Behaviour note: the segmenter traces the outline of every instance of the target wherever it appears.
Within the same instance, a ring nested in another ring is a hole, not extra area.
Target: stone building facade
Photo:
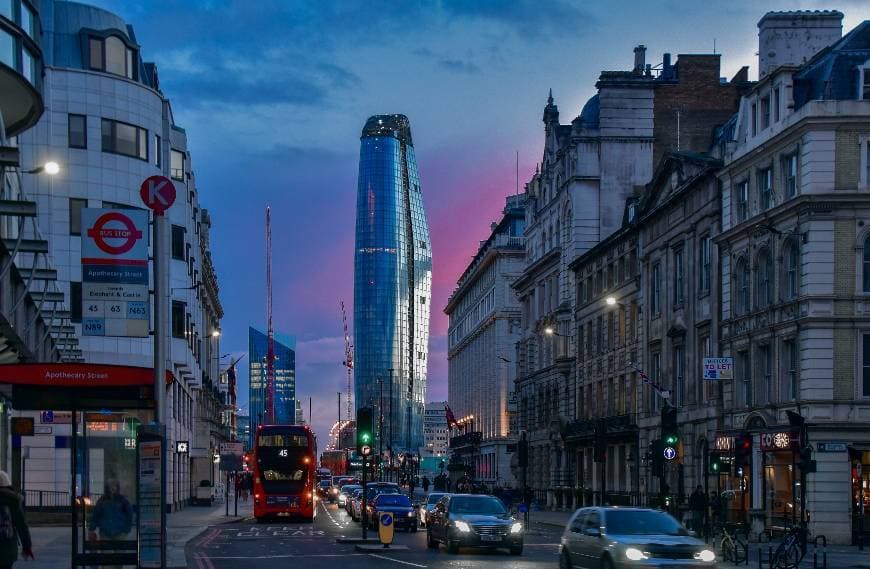
[[[841,38],[840,12],[789,12],[766,14],[759,23],[759,81],[741,100],[740,110],[718,141],[724,164],[718,176],[721,183],[722,233],[717,237],[722,271],[720,354],[734,358],[735,378],[723,384],[723,413],[716,439],[727,452],[738,433],[751,436],[752,461],[739,479],[726,481],[736,490],[730,515],[752,522],[753,528],[784,526],[808,518],[811,533],[827,535],[828,540],[845,544],[856,537],[861,500],[868,501],[870,450],[870,311],[867,300],[870,290],[870,182],[870,21],[866,21]],[[800,449],[811,451],[816,467],[801,473]],[[788,418],[788,411],[800,415],[807,424],[804,437]]]
[[[510,286],[521,272],[524,249],[525,195],[507,197],[502,218],[494,224],[487,240],[482,242],[475,256],[461,277],[444,310],[449,319],[448,338],[448,404],[457,417],[470,417],[467,429],[450,440],[450,453],[454,462],[461,462],[474,472],[475,478],[486,483],[512,486],[516,483],[510,467],[515,445],[514,434],[510,432],[508,408],[515,368],[512,351],[520,332],[520,305]]]

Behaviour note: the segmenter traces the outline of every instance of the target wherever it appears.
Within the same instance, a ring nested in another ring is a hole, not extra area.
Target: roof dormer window
[[[108,36],[104,38],[90,37],[89,42],[89,68],[129,78],[134,79],[133,51],[118,36]]]
[[[870,100],[870,61],[867,61],[861,69],[861,79],[860,90],[861,100]]]

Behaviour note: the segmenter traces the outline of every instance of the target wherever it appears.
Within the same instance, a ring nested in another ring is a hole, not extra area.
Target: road
[[[246,521],[239,523],[212,526],[188,543],[186,550],[188,567],[194,569],[284,569],[292,559],[293,566],[302,566],[306,569],[407,568],[448,568],[453,569],[472,568],[513,569],[554,568],[558,566],[558,545],[560,529],[550,526],[533,524],[526,536],[524,554],[518,557],[511,556],[505,551],[493,552],[463,548],[458,555],[449,555],[442,546],[438,551],[426,549],[425,531],[397,534],[393,544],[408,546],[408,551],[365,553],[356,552],[353,545],[335,543],[338,537],[361,537],[361,525],[350,520],[342,508],[320,502],[315,523],[281,522],[262,524]]]

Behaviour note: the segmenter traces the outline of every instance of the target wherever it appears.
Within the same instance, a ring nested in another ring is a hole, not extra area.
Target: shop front
[[[853,545],[861,543],[867,545],[870,541],[870,447],[864,448],[848,448],[851,471],[851,499],[852,541]]]
[[[800,448],[801,441],[800,432],[795,430],[781,430],[759,433],[758,437],[760,444],[762,460],[763,506],[765,513],[765,528],[779,534],[790,527],[800,524],[802,517],[802,505],[805,499],[805,489],[801,485],[806,482],[802,479]]]
[[[716,479],[708,481],[709,488],[715,491],[720,500],[722,511],[723,521],[734,523],[745,523],[749,521],[749,513],[751,502],[751,469],[745,466],[740,468],[736,467],[735,446],[735,435],[731,433],[717,433],[713,440],[711,452],[717,454],[720,460],[721,468],[718,474],[711,475]]]

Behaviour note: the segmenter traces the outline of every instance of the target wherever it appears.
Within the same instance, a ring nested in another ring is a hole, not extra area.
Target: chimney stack
[[[639,73],[643,73],[645,66],[645,61],[646,47],[641,44],[634,48],[634,72]]]
[[[839,40],[842,36],[842,26],[843,14],[835,10],[800,10],[802,11],[767,12],[758,23],[759,33],[759,80],[777,68],[784,65],[797,66],[801,65],[813,57],[818,52]]]

